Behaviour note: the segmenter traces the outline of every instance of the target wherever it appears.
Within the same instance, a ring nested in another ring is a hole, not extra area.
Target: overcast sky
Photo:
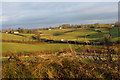
[[[4,29],[13,28],[15,29],[19,27],[26,28],[39,28],[48,27],[52,26],[53,27],[63,24],[85,24],[102,23],[113,23],[117,21],[118,19],[118,3],[116,2],[4,2],[2,5],[2,15],[0,18],[0,22],[4,23],[3,24],[2,28]]]

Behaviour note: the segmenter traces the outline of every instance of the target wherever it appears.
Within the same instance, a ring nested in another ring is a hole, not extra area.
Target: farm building
[[[4,32],[7,34],[9,32]]]
[[[62,29],[62,27],[59,27],[59,29]]]
[[[17,31],[11,31],[8,33],[15,34],[20,33]]]
[[[112,25],[112,27],[115,27],[115,25]]]
[[[51,30],[53,29],[49,29],[47,30]]]

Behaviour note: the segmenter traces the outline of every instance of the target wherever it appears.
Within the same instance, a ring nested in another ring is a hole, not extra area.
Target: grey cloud
[[[18,25],[13,28],[15,28],[20,25],[24,26],[28,25],[28,28],[32,28],[31,27],[30,25],[44,27],[48,27],[52,25],[53,26],[65,23],[76,24],[85,24],[89,22],[89,24],[91,19],[91,23],[95,20],[101,20],[100,22],[108,23],[115,22],[117,19],[117,3],[114,2],[110,3],[90,3],[92,2],[88,3],[70,3],[66,2],[62,3],[63,2],[59,3],[60,2],[56,3],[42,3],[35,2],[29,3],[31,2],[25,3],[25,2],[23,3],[4,3],[3,8],[3,16],[6,16],[8,19],[8,21],[4,21],[3,24],[4,27],[3,28],[6,26],[6,27],[11,26]],[[109,18],[109,21],[105,21],[108,20]]]

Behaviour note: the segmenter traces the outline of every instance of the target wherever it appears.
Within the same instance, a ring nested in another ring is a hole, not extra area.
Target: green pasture
[[[58,43],[54,44],[56,43],[48,44],[49,43],[41,44],[28,44],[14,43],[13,43],[4,42],[0,44],[2,44],[2,50],[3,56],[8,55],[7,53],[11,52],[15,53],[24,52],[29,52],[27,53],[32,52],[48,51],[53,51],[65,49],[69,49],[69,45],[67,44],[56,44]],[[73,46],[72,44],[71,46]]]
[[[88,36],[85,37],[87,38],[100,38],[104,36],[105,34],[109,34],[105,32],[104,33],[100,33]]]
[[[95,28],[95,30],[98,30],[102,32],[110,32],[105,28]]]
[[[11,40],[24,41],[32,41],[34,40],[30,37],[35,34],[19,34],[21,33],[17,34],[10,34],[2,33],[2,39],[5,40]]]
[[[73,28],[67,29],[60,29],[44,30],[43,30],[38,31],[42,33],[41,35],[40,33],[40,38],[50,39],[55,40],[62,40],[60,39],[67,40],[82,41],[87,41],[98,40],[102,38],[105,34],[111,34],[112,38],[112,41],[116,41],[118,36],[119,37],[120,37],[119,34],[118,30],[120,29],[117,27],[115,27],[110,29],[104,28],[96,28],[93,30],[85,29],[78,28],[78,29]],[[25,34],[19,33],[18,35],[16,34],[8,34],[2,33],[2,39],[5,40],[13,40],[28,41],[34,41],[31,36],[36,35],[34,34]],[[94,30],[97,30],[101,31],[102,32],[98,32]]]
[[[96,38],[96,40],[104,40],[101,38],[103,38],[105,34],[110,34],[111,36],[111,40],[112,42],[117,41],[120,39],[120,35],[118,34],[120,34],[119,30],[120,28],[116,27],[110,29],[109,30],[107,29],[104,30],[104,32],[96,34],[90,35],[91,36],[86,36],[87,39],[91,39],[91,40]]]
[[[42,32],[44,34],[48,35],[52,35],[57,32],[64,32],[72,30],[74,30],[74,28],[70,28],[72,29],[58,29],[46,30],[42,30],[38,32]]]
[[[27,37],[30,37],[36,34],[28,34],[18,33]]]
[[[49,39],[58,40],[64,39],[65,40],[79,40],[77,39],[82,40],[86,40],[86,39],[82,37],[82,38],[78,36],[92,35],[93,34],[99,33],[91,30],[75,29],[60,29],[58,30],[54,31],[56,30],[45,31],[47,32],[45,33],[44,34],[45,30],[42,35],[41,33],[41,38],[45,38]],[[65,31],[70,31],[73,30],[75,31],[65,33]],[[56,35],[55,36],[55,34],[56,34]],[[89,40],[90,40],[90,39],[89,38]]]
[[[109,31],[112,37],[113,38],[120,37],[120,27],[115,27],[109,30]]]

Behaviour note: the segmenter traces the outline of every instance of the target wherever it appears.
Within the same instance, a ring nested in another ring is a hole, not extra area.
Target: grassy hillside
[[[5,56],[9,56],[8,52],[9,54],[9,52],[16,53],[16,54],[20,52],[21,52],[25,53],[24,52],[28,53],[32,52],[30,53],[35,52],[48,51],[48,52],[51,51],[53,51],[65,49],[69,49],[68,45],[69,46],[68,44],[53,44],[55,43],[51,44],[46,44],[48,43],[42,44],[27,44],[15,43],[11,43],[3,42],[2,45],[2,50],[3,54],[1,55]]]
[[[2,63],[2,77],[5,78],[47,78],[47,79],[68,78],[73,79],[71,78],[87,79],[93,78],[96,80],[106,80],[117,79],[119,80],[119,74],[120,76],[118,61],[119,63],[119,56],[118,58],[119,52],[119,44],[115,44],[111,46],[99,45],[86,45],[70,44],[56,43],[36,42],[32,43],[34,44],[28,43],[18,43],[17,41],[32,41],[34,40],[30,37],[36,34],[7,34],[3,33],[2,35],[2,39],[5,40],[17,40],[16,42],[0,42],[0,45],[2,45],[2,56],[3,56],[1,61]],[[65,40],[73,40],[84,41],[95,40],[100,41],[98,40],[103,40],[102,38],[105,34],[109,34],[110,33],[112,37],[112,41],[116,41],[120,38],[118,30],[118,28],[113,28],[109,30],[106,28],[85,29],[78,28],[80,29],[78,29],[72,28],[70,29],[63,29],[45,30],[41,30],[40,38],[42,38],[58,40],[64,39]]]
[[[46,30],[41,30],[40,32],[44,33],[42,34],[47,34],[48,36],[48,34],[51,35],[52,35],[57,32],[64,32],[74,30],[74,28],[70,29],[58,29]]]
[[[120,36],[119,33],[120,35],[120,30],[119,32],[120,28],[116,27],[112,28],[110,30],[106,29],[103,29],[105,30],[101,33],[95,34],[88,36],[86,36],[87,39],[91,39],[94,38],[92,39],[96,38],[98,40],[102,40],[103,42],[103,39],[101,38],[103,38],[105,34],[110,34],[111,36],[111,41],[114,42],[119,40]]]
[[[2,33],[2,39],[5,40],[12,40],[25,41],[32,41],[34,40],[30,37],[34,34],[8,34]]]
[[[49,39],[60,40],[62,39],[67,40],[74,40],[81,39],[82,41],[85,40],[83,37],[82,38],[78,36],[82,36],[89,35],[99,33],[94,31],[89,30],[77,29],[63,29],[59,30],[61,29],[57,30],[46,31],[46,34],[45,32],[44,34],[45,30],[42,35],[41,33],[41,38],[45,38]]]
[[[113,38],[120,37],[120,27],[115,27],[111,29],[110,28],[110,33]]]
[[[113,42],[115,40],[117,40],[117,37],[120,37],[119,34],[118,30],[119,28],[117,27],[113,27],[115,28],[111,28],[110,30],[106,28],[96,28],[91,30],[89,29],[83,29],[79,28],[77,29],[73,28],[69,29],[61,29],[45,30],[38,31],[42,33],[41,35],[40,33],[40,38],[44,38],[48,39],[59,40],[63,39],[66,40],[71,40],[84,41],[97,40],[102,38],[105,34],[109,34],[110,33],[112,37]],[[17,35],[13,34],[7,34],[3,33],[2,36],[3,36],[2,39],[7,40],[13,40],[28,41],[33,41],[35,40],[30,37],[36,34],[21,34],[21,33]],[[97,31],[101,31],[102,32],[97,32]]]

